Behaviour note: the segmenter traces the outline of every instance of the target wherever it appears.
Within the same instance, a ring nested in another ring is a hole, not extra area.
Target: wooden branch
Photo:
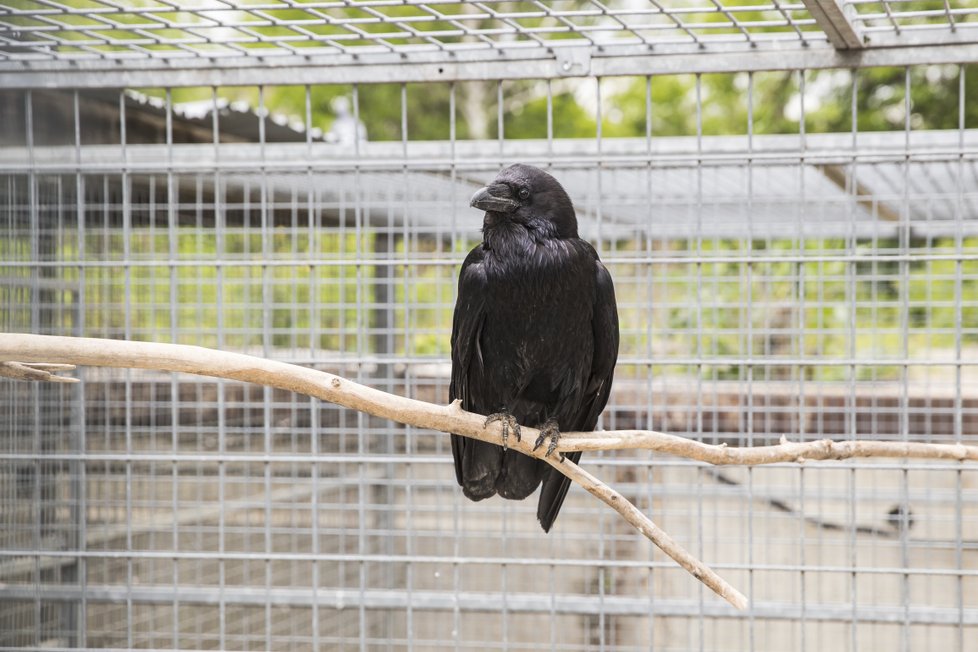
[[[788,462],[795,463],[822,460],[837,460],[865,457],[940,459],[960,461],[978,461],[978,446],[959,444],[938,444],[915,442],[876,441],[856,440],[839,442],[827,439],[804,442],[790,442],[782,435],[779,445],[729,448],[725,444],[711,445],[698,441],[654,431],[623,430],[610,432],[563,433],[557,449],[561,451],[579,451],[634,449],[646,449],[717,465],[759,465]]]
[[[26,363],[14,361],[1,361],[0,366],[0,376],[19,380],[56,382],[63,383],[73,383],[78,382],[77,378],[56,375],[56,371],[66,371],[76,369],[75,365],[65,364],[37,363]]]
[[[393,395],[317,370],[236,353],[222,352],[194,346],[18,334],[0,334],[0,375],[21,380],[76,382],[74,378],[56,375],[80,365],[174,371],[255,383],[297,392],[408,425],[457,434],[497,444],[502,444],[502,424],[484,425],[484,417],[462,410],[458,401],[446,407]],[[694,440],[653,431],[618,431],[610,432],[564,432],[558,446],[558,452],[630,449],[646,449],[717,465],[754,465],[870,457],[888,457],[978,461],[978,446],[884,441],[834,441],[826,439],[793,443],[782,437],[779,445],[741,448],[705,444]],[[547,462],[618,512],[622,517],[689,572],[738,609],[747,608],[747,598],[685,550],[623,496],[568,459],[543,458],[543,449],[533,452],[531,444],[539,433],[533,428],[524,426],[522,443],[509,438],[510,447]]]
[[[136,368],[188,373],[254,383],[309,395],[339,405],[412,426],[457,434],[497,444],[502,444],[502,424],[485,425],[485,417],[464,411],[457,400],[446,407],[382,392],[322,371],[242,354],[218,351],[194,346],[99,339],[0,333],[0,362],[15,362],[7,367],[21,373],[17,378],[33,380],[51,380],[23,375],[23,369],[52,368],[49,363],[125,368]],[[566,458],[545,458],[543,448],[533,452],[532,445],[539,433],[534,428],[524,427],[522,442],[509,437],[509,446],[527,455],[544,460],[614,509],[653,543],[717,594],[738,609],[746,609],[747,598],[678,544],[623,496]]]
[[[747,609],[748,602],[745,596],[687,551],[622,495],[567,458],[562,456],[556,459],[552,457],[542,458],[555,468],[618,512],[623,518],[681,566],[721,597],[739,610]],[[524,432],[532,430],[521,428]]]

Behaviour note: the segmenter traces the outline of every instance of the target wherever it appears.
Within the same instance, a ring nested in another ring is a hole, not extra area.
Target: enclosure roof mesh
[[[355,56],[361,63],[377,55],[396,55],[481,53],[486,60],[498,55],[534,51],[552,53],[571,46],[588,46],[598,55],[610,53],[689,52],[766,44],[827,45],[854,47],[958,43],[978,41],[978,6],[971,0],[831,0],[733,0],[637,1],[562,0],[521,2],[432,0],[418,4],[393,0],[331,1],[313,0],[192,0],[184,3],[167,0],[122,3],[111,0],[15,0],[0,7],[0,64],[37,61],[76,62],[87,60],[130,62],[137,60],[236,59],[248,62],[283,56],[315,56],[327,62]]]

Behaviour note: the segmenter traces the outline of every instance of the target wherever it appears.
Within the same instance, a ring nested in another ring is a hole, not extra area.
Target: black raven
[[[485,211],[482,242],[468,254],[462,266],[453,323],[450,400],[461,399],[464,410],[490,415],[486,422],[503,421],[504,442],[510,431],[519,439],[519,423],[541,428],[536,448],[549,438],[548,456],[555,449],[561,431],[592,431],[608,399],[618,352],[619,332],[613,280],[591,245],[578,237],[577,220],[571,200],[556,179],[536,167],[519,164],[502,169],[494,181],[471,197],[471,206]],[[452,446],[457,480],[468,498],[479,501],[497,493],[506,499],[524,499],[543,482],[537,514],[544,531],[549,531],[565,498],[570,480],[544,462],[500,446],[452,435]],[[567,456],[575,462],[581,457],[578,451]]]

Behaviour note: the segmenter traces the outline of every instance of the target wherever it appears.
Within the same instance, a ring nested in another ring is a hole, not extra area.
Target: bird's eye
[[[519,191],[518,195],[519,195],[520,199],[525,200],[529,197],[530,193],[528,189],[522,187]]]

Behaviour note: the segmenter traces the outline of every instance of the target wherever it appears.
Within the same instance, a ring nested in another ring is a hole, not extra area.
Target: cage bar
[[[877,1],[736,3],[477,2],[263,2],[258,6],[38,2],[0,10],[0,330],[198,344],[317,367],[388,391],[438,403],[447,401],[450,334],[458,267],[481,234],[468,197],[508,162],[544,166],[570,190],[582,229],[615,277],[623,337],[613,392],[601,428],[651,428],[728,446],[828,438],[970,443],[978,442],[978,137],[969,108],[967,73],[978,58],[978,12],[962,3]],[[446,438],[276,390],[175,374],[90,368],[70,387],[0,381],[0,648],[12,649],[646,650],[967,649],[978,631],[974,468],[951,462],[857,460],[723,469],[637,450],[588,454],[583,462],[752,598],[746,615],[723,605],[587,494],[572,489],[553,533],[539,532],[532,502],[467,502],[457,488]],[[925,84],[953,98],[939,106],[914,96]]]

